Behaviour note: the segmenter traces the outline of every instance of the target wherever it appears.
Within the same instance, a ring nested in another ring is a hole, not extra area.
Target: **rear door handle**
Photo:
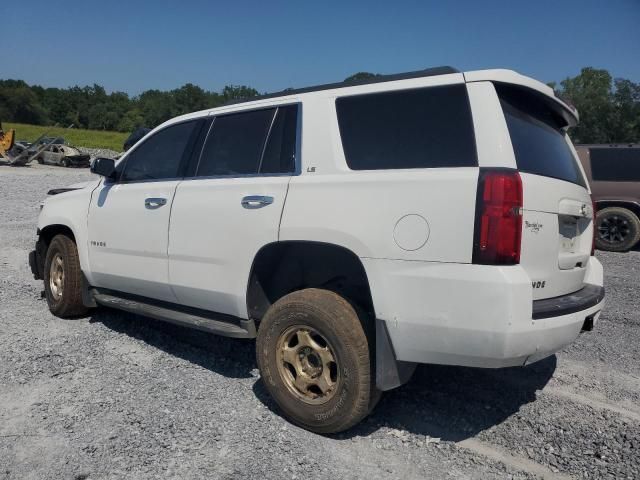
[[[145,208],[150,209],[156,209],[160,207],[165,205],[167,202],[166,198],[158,197],[150,197],[145,199]]]
[[[274,198],[270,196],[251,195],[243,197],[241,202],[242,206],[246,209],[257,209],[268,205],[273,204]]]

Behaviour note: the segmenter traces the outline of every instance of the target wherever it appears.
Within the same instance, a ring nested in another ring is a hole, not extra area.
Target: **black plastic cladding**
[[[385,75],[381,75],[367,79],[344,82],[339,82],[308,87],[297,89],[290,89],[259,96],[229,101],[223,105],[232,105],[254,101],[312,92],[340,88],[402,80],[416,78],[435,76],[449,74],[460,73],[459,70],[449,66],[440,66],[422,70],[396,74]]]

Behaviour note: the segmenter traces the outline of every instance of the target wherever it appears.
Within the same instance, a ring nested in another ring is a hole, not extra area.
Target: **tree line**
[[[80,128],[129,132],[140,126],[154,127],[168,119],[186,113],[218,106],[233,100],[252,97],[259,94],[257,90],[246,86],[225,86],[221,92],[206,91],[199,87],[189,83],[171,91],[148,90],[137,96],[130,97],[127,93],[121,92],[106,93],[105,89],[99,85],[64,88],[47,88],[37,85],[29,85],[21,80],[0,80],[0,121],[45,125],[73,126]]]
[[[252,87],[230,85],[223,88],[220,92],[208,91],[190,83],[171,91],[148,90],[134,97],[122,92],[107,93],[101,85],[64,88],[47,88],[37,85],[29,85],[21,80],[0,80],[0,121],[46,125],[74,126],[80,128],[129,132],[140,126],[153,127],[168,119],[181,114],[218,106],[233,100],[254,97],[260,93]],[[580,124],[569,132],[575,143],[623,143],[640,142],[640,85],[624,78],[614,78],[607,70],[588,67],[582,69],[579,75],[567,78],[558,83],[549,83],[559,96],[574,105],[580,113]],[[349,81],[365,80],[378,75],[370,72],[359,72],[344,80]]]

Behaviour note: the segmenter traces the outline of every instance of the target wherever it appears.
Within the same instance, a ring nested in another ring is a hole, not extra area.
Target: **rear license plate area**
[[[566,253],[575,253],[576,249],[577,241],[579,235],[578,222],[575,217],[563,216],[559,218],[559,223],[560,251]]]

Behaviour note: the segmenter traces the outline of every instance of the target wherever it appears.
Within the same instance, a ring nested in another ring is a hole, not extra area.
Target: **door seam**
[[[176,302],[179,302],[175,291],[174,291],[170,273],[170,259],[169,255],[170,247],[170,240],[171,224],[173,212],[173,204],[175,200],[177,194],[177,190],[180,185],[185,181],[180,179],[176,184],[174,188],[172,197],[170,205],[169,216],[167,230],[167,247],[166,251],[167,267],[167,273],[168,285],[171,292]]]
[[[292,177],[289,177],[288,181],[287,181],[285,194],[284,196],[282,208],[280,214],[279,222],[278,224],[277,239],[278,243],[280,241],[282,220],[284,215],[284,213],[286,206],[290,184]]]

